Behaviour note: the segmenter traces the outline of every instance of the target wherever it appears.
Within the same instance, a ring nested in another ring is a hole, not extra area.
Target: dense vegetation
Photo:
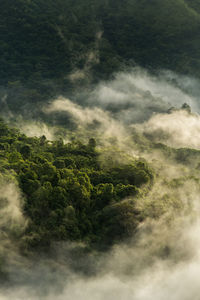
[[[199,76],[200,52],[200,6],[197,0],[190,1],[178,0],[174,1],[144,0],[79,0],[75,1],[67,0],[48,1],[40,0],[8,0],[1,3],[0,20],[0,100],[1,110],[19,112],[23,108],[27,117],[31,116],[38,117],[42,102],[61,94],[71,95],[78,89],[101,79],[107,79],[117,70],[136,64],[149,69],[169,68],[178,72]],[[130,158],[120,159],[120,151],[117,160],[108,159],[102,163],[102,153],[107,150],[98,148],[94,139],[90,139],[87,145],[75,139],[65,145],[61,139],[53,142],[48,141],[45,136],[30,138],[21,133],[16,129],[10,128],[1,120],[0,125],[0,170],[2,179],[12,175],[16,179],[24,197],[23,212],[29,222],[22,239],[28,248],[46,246],[57,240],[83,241],[92,246],[107,246],[132,235],[141,221],[145,218],[145,214],[135,204],[135,200],[149,192],[153,181],[153,172],[144,160]],[[199,157],[199,151],[186,149],[176,150],[160,144],[150,143],[151,137],[140,137],[134,132],[135,147],[144,152],[159,151],[167,157],[177,162],[194,165]],[[29,108],[34,104],[34,111]]]
[[[43,136],[39,138],[29,138],[14,129],[8,128],[2,120],[0,126],[0,170],[2,179],[12,173],[17,180],[24,197],[23,212],[29,221],[23,239],[26,247],[48,246],[53,241],[69,240],[74,241],[83,241],[87,244],[105,247],[130,236],[136,230],[137,226],[143,219],[142,213],[135,208],[135,200],[136,196],[145,192],[144,186],[149,189],[153,180],[153,172],[144,161],[134,160],[122,164],[110,161],[102,166],[99,158],[100,152],[95,149],[96,143],[92,137],[86,146],[76,140],[66,144],[61,140],[50,142]]]
[[[72,1],[68,0],[16,0],[1,1],[0,22],[0,66],[0,81],[2,97],[6,93],[9,108],[19,109],[23,105],[29,103],[37,103],[53,97],[58,94],[70,93],[81,84],[107,78],[114,72],[126,66],[136,64],[151,69],[167,68],[179,72],[199,76],[200,56],[200,40],[199,36],[200,26],[200,14],[199,1],[169,0],[162,1],[158,0],[151,1],[147,0],[83,0]],[[2,106],[6,103],[2,100]]]

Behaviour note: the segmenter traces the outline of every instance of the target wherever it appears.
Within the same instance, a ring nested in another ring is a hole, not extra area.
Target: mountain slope
[[[23,0],[1,2],[0,23],[1,28],[0,35],[1,44],[0,48],[1,58],[1,66],[0,80],[1,84],[5,84],[9,81],[16,80],[32,80],[64,78],[75,69],[83,70],[89,59],[90,70],[95,77],[104,77],[119,68],[121,63],[131,60],[142,66],[152,68],[169,68],[182,73],[198,74],[197,68],[200,64],[200,55],[199,51],[200,41],[199,35],[200,25],[200,17],[198,13],[199,1],[188,1],[189,7],[184,0],[148,1],[144,0],[108,1],[77,0],[79,1],[60,0],[54,1],[32,0],[27,1]],[[91,51],[96,52],[98,59],[88,56]],[[99,39],[97,44],[97,35],[101,32]]]

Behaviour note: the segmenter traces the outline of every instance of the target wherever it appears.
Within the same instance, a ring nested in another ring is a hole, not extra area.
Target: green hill
[[[179,72],[199,76],[200,58],[200,41],[199,32],[200,28],[199,1],[167,0],[162,1],[158,0],[127,0],[121,1],[101,0],[79,0],[75,1],[67,0],[46,1],[42,0],[9,0],[1,1],[0,22],[0,82],[4,87],[10,82],[19,81],[26,85],[34,86],[42,80],[54,80],[60,90],[70,82],[68,75],[77,70],[81,70],[92,75],[93,81],[102,78],[106,78],[124,65],[138,64],[149,69],[166,68]]]

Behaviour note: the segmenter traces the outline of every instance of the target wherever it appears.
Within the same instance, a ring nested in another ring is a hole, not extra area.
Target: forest
[[[33,300],[121,300],[199,300],[199,282],[195,280],[200,274],[199,234],[200,152],[200,34],[200,0],[90,0],[0,0],[1,7],[0,14],[0,300]]]
[[[154,72],[164,68],[183,74],[199,77],[200,58],[200,40],[199,36],[200,24],[200,14],[199,1],[169,0],[162,2],[158,0],[151,1],[143,0],[119,0],[115,1],[109,0],[79,0],[75,1],[67,0],[46,1],[40,0],[2,0],[0,16],[0,62],[1,66],[0,73],[0,89],[2,94],[7,93],[7,104],[10,110],[18,110],[28,108],[30,104],[36,106],[59,95],[72,95],[79,89],[92,84],[112,77],[113,73],[138,65]],[[0,106],[4,109],[4,101]]]
[[[22,134],[16,129],[7,127],[5,123],[1,120],[0,129],[1,180],[16,180],[24,196],[23,211],[29,221],[29,225],[21,238],[25,248],[31,247],[48,247],[51,241],[69,240],[74,241],[84,241],[90,246],[99,244],[103,248],[115,242],[131,235],[136,229],[137,225],[145,217],[135,208],[134,197],[144,192],[142,186],[150,187],[153,180],[153,173],[145,161],[131,160],[125,164],[116,164],[110,161],[106,166],[102,166],[99,159],[100,153],[95,150],[96,142],[92,137],[86,146],[77,140],[65,145],[61,139],[54,142],[47,141],[45,136],[38,138],[29,138]],[[125,202],[120,200],[127,198]]]

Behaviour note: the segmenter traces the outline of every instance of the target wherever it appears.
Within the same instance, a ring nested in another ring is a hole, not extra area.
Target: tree
[[[31,153],[31,149],[29,145],[25,145],[21,147],[20,152],[25,159],[29,158],[29,157]]]

